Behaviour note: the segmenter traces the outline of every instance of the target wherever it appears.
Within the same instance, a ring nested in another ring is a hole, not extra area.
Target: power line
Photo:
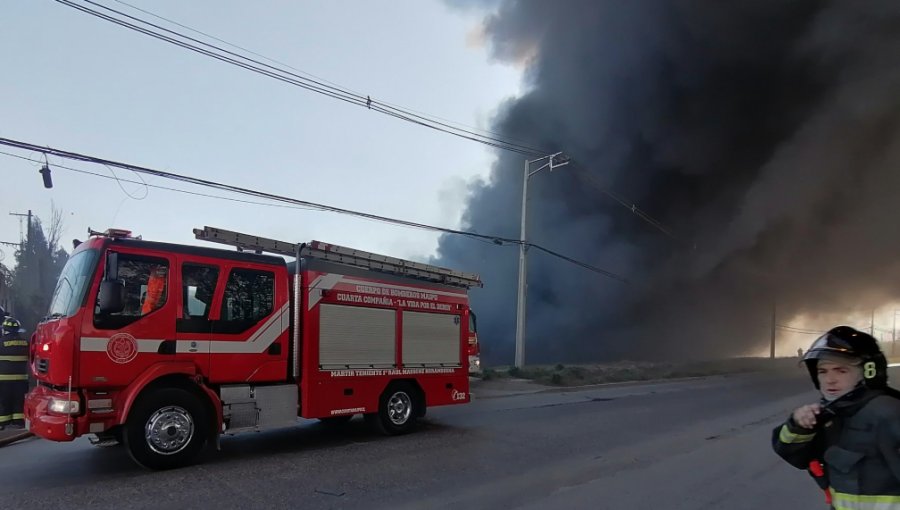
[[[212,58],[318,93],[378,112],[401,120],[507,151],[515,152],[526,156],[547,155],[550,151],[511,141],[494,132],[487,131],[491,136],[454,126],[448,122],[441,122],[434,117],[419,113],[385,102],[377,101],[283,63],[206,33],[132,5],[121,0],[113,0],[135,10],[293,70],[297,73],[273,66],[186,35],[103,5],[92,0],[83,0],[87,3],[146,26],[142,27],[67,0],[55,0],[59,3],[121,26]],[[681,241],[669,228],[635,205],[602,186],[592,177],[584,171],[579,171],[578,175],[600,191],[625,207],[644,221],[676,241]],[[184,40],[179,40],[158,32],[162,31]],[[210,48],[205,49],[195,44]]]
[[[216,199],[254,205],[301,210],[319,210],[314,208],[262,202],[197,192],[176,188],[151,184],[147,183],[142,180],[132,180],[76,168],[63,165],[57,163],[53,163],[54,169],[63,169],[69,171],[101,178],[135,184],[139,184],[144,187],[180,193],[199,197]],[[42,160],[19,155],[3,151],[0,151],[0,155],[11,157],[42,164]]]
[[[112,175],[112,177],[117,183],[121,191],[130,199],[138,201],[146,199],[149,193],[149,190],[147,184],[144,180],[140,175],[141,174],[136,174],[140,180],[140,184],[144,185],[144,195],[140,197],[136,197],[126,190],[121,184],[122,180],[117,176],[112,168],[106,167]]]
[[[612,279],[620,281],[624,283],[629,283],[628,280],[621,276],[598,268],[546,248],[542,246],[530,243],[524,243],[532,248],[533,248],[581,267],[587,269],[597,272]]]
[[[683,240],[676,236],[672,230],[633,203],[603,186],[597,179],[592,176],[585,170],[574,164],[575,176],[585,183],[590,185],[605,195],[629,210],[639,218],[675,241],[684,242]]]
[[[388,223],[410,226],[439,232],[477,237],[509,243],[519,243],[518,240],[478,234],[386,217],[318,203],[300,200],[278,195],[179,174],[157,170],[72,152],[48,147],[41,147],[31,144],[5,138],[0,138],[0,144],[25,150],[38,150],[50,155],[66,159],[82,161],[124,169],[188,183],[256,197],[281,202],[344,214],[379,220]]]
[[[790,332],[801,334],[811,334],[820,335],[824,333],[824,331],[803,328],[799,328],[780,324],[777,324],[776,327],[783,330]]]
[[[114,175],[112,176],[67,166],[57,163],[53,163],[54,169],[62,169],[73,172],[105,179],[119,181],[127,183],[138,184],[147,188],[151,188],[205,198],[215,199],[251,205],[255,205],[288,209],[325,212],[317,208],[274,203],[256,201],[224,196],[191,191],[183,189],[150,184],[142,179],[140,181],[122,178]],[[42,160],[14,154],[0,150],[0,155],[11,157],[42,164]],[[496,242],[489,241],[482,239],[473,238],[473,240],[489,244],[496,244]],[[123,192],[130,198],[137,200],[143,200],[144,198],[137,199],[133,197],[123,189]]]
[[[160,40],[195,52],[295,86],[415,124],[503,150],[519,153],[525,155],[541,155],[549,152],[522,144],[456,127],[410,111],[373,100],[369,97],[295,73],[225,49],[117,10],[90,0],[83,1],[120,16],[116,17],[67,0],[56,0],[58,3]],[[121,18],[130,19],[145,26],[137,25]]]
[[[90,0],[84,2],[144,25],[143,27],[67,0],[56,0],[57,2],[80,11],[163,41],[236,66],[315,92],[388,115],[415,124],[498,148],[526,155],[536,155],[545,154],[549,151],[507,141],[497,136],[490,136],[459,128],[384,102],[373,101],[370,96],[363,96],[320,79],[311,79],[222,48],[106,6]],[[149,15],[192,31],[276,63],[278,62],[187,26],[162,17],[119,0],[115,1]],[[632,211],[651,223],[656,221],[633,206]],[[670,235],[657,221],[654,225]],[[181,39],[182,41],[158,32],[162,31]],[[581,264],[573,259],[569,262]],[[201,44],[204,48],[191,43]]]
[[[42,147],[25,142],[0,137],[0,145],[26,150],[35,151],[61,158],[118,168],[191,184],[283,203],[342,214],[403,226],[490,241],[495,244],[523,244],[521,240],[453,229],[393,218],[288,197],[170,172],[163,171],[48,147]],[[593,272],[627,283],[624,277],[603,269],[577,260],[534,243],[526,242],[524,244]],[[30,159],[20,156],[16,156],[22,159]]]
[[[284,62],[267,56],[213,35],[199,30],[174,20],[157,14],[129,3],[122,0],[112,0],[115,2],[155,18],[216,41],[228,46],[245,52],[265,60],[282,66],[317,80],[362,96],[362,93],[353,90],[306,71],[299,69]],[[402,110],[408,113],[416,114],[433,119],[441,120],[453,126],[452,128],[462,127],[503,138],[524,144],[530,143],[519,139],[490,130],[475,127],[418,111],[381,100],[376,103],[397,110]]]
[[[178,40],[102,13],[84,6],[79,5],[67,0],[55,0],[59,3],[91,15],[158,39],[240,67],[291,83],[289,78],[276,75],[271,71],[256,68],[244,63]],[[364,102],[365,98],[361,96],[344,92],[334,87],[320,87],[317,81],[298,76],[303,82],[292,83],[298,86],[334,97],[334,98],[357,104]],[[225,53],[251,62],[255,61],[232,52],[221,50]],[[179,36],[185,39],[196,41],[206,46],[216,49],[216,47],[186,36]],[[119,13],[125,17],[141,21],[137,18],[123,13]],[[118,13],[119,12],[107,7],[95,4],[107,10]],[[176,32],[159,27],[160,29],[177,35]],[[262,64],[261,65],[277,71],[275,67]],[[143,22],[148,25],[157,27],[151,23]]]

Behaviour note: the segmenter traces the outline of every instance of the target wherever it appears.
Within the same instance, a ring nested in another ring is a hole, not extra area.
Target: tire
[[[367,422],[378,432],[385,435],[398,435],[407,433],[411,431],[419,415],[420,415],[418,393],[409,384],[392,384],[385,390],[380,399],[378,413],[366,415]]]
[[[164,388],[140,397],[133,408],[126,422],[123,434],[126,447],[134,461],[147,468],[157,470],[171,469],[188,465],[205,446],[210,430],[209,418],[203,404],[198,397],[186,390],[175,388]]]
[[[113,428],[111,432],[114,438],[120,445],[124,445],[124,426],[118,426]]]

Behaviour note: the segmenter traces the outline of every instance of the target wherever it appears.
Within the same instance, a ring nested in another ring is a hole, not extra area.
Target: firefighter
[[[28,388],[27,364],[28,348],[28,343],[22,335],[23,331],[19,322],[11,316],[6,316],[0,325],[0,380],[0,429],[8,427],[16,428],[24,426],[24,401]]]
[[[821,395],[820,401],[796,408],[786,422],[774,429],[772,441],[775,452],[792,466],[809,471],[826,493],[826,500],[835,510],[900,509],[900,393],[887,386],[887,361],[873,336],[846,326],[838,326],[817,339],[803,357],[814,385]]]
[[[167,269],[165,266],[158,266],[152,270],[147,283],[146,295],[142,304],[141,315],[146,315],[154,311],[164,303],[166,295]]]

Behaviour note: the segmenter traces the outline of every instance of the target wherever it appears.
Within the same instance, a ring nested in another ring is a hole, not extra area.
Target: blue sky
[[[5,3],[0,16],[0,45],[6,48],[0,82],[0,136],[376,214],[457,228],[470,181],[487,177],[494,155],[488,148],[352,106],[206,58],[97,19],[50,0],[19,0]],[[365,95],[470,126],[486,128],[499,103],[519,93],[521,69],[492,61],[478,37],[483,12],[453,9],[438,1],[280,1],[250,2],[198,0],[194,2],[131,0],[127,2],[239,45]],[[438,235],[330,213],[241,204],[174,193],[55,169],[53,190],[44,189],[37,171],[40,165],[0,155],[0,175],[6,183],[0,210],[0,241],[18,241],[21,221],[7,213],[31,211],[47,220],[53,203],[64,213],[66,249],[71,238],[84,238],[87,228],[127,227],[146,239],[194,243],[191,228],[210,225],[292,241],[321,240],[402,257],[423,258],[433,253]],[[57,163],[112,175],[106,168],[50,158],[51,169]],[[150,177],[151,184],[222,194]],[[114,0],[103,0],[104,5],[131,12],[129,7]],[[2,246],[6,264],[12,262],[12,249]],[[116,170],[121,179],[137,179],[133,173]],[[36,158],[40,154],[0,149]]]

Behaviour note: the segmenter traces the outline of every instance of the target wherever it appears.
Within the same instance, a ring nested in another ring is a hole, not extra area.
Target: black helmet
[[[3,319],[2,324],[2,332],[5,334],[17,334],[20,332],[21,326],[19,322],[14,317],[8,316]]]
[[[887,384],[887,361],[875,338],[868,334],[847,326],[839,326],[830,330],[815,341],[803,357],[815,386],[819,390],[817,366],[819,360],[823,358],[837,357],[861,361],[865,385],[870,388],[885,388]]]

